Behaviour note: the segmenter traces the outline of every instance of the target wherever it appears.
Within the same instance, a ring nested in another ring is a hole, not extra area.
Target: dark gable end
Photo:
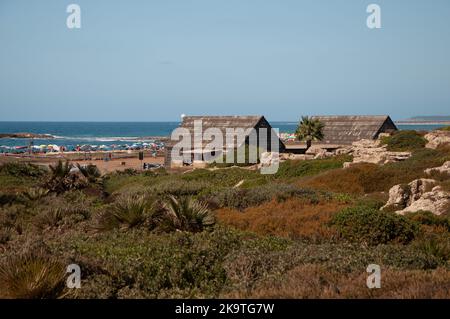
[[[349,145],[356,141],[363,139],[377,139],[380,133],[390,133],[397,130],[397,128],[389,116],[384,115],[382,116],[314,116],[312,117],[318,119],[325,125],[324,130],[324,140],[316,143],[322,144],[345,145]]]
[[[209,128],[217,128],[221,130],[225,139],[226,133],[227,128],[242,128],[245,130],[253,128],[257,130],[260,128],[267,128],[267,130],[270,134],[269,137],[270,138],[271,134],[276,134],[272,127],[269,123],[264,116],[257,115],[259,116],[185,116],[179,127],[188,129],[191,133],[192,138],[194,135],[194,122],[200,120],[202,121],[202,130],[203,132]],[[284,150],[284,145],[280,139],[279,141],[281,150]],[[270,139],[269,139],[267,145],[270,146]],[[208,140],[203,142],[208,143]]]

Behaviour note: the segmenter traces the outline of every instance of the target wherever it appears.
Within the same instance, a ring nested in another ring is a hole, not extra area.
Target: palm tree
[[[307,116],[302,116],[295,134],[298,140],[302,141],[306,141],[307,149],[311,148],[312,141],[321,140],[324,138],[323,129],[325,125],[318,119],[313,119]]]

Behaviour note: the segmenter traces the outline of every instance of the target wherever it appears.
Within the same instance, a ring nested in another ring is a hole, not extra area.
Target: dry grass
[[[293,268],[280,278],[270,278],[250,290],[246,289],[236,292],[229,293],[223,296],[227,298],[323,298],[446,298],[450,298],[450,269],[440,268],[430,271],[405,270],[381,269],[381,289],[367,289],[366,282],[368,274],[363,268],[360,272],[354,272],[346,274],[331,271],[319,265],[308,264]]]
[[[291,198],[283,202],[278,202],[275,200],[260,206],[248,208],[242,212],[237,210],[229,209],[221,209],[217,211],[217,219],[223,224],[229,225],[245,231],[250,231],[262,235],[272,235],[297,239],[307,239],[315,241],[332,238],[336,233],[328,227],[328,223],[334,214],[346,206],[342,203],[332,202],[313,204],[309,201],[295,198]]]

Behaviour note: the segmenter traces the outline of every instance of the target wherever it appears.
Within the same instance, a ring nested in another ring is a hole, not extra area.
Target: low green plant
[[[200,232],[213,226],[216,222],[215,217],[208,207],[206,203],[193,199],[190,197],[176,197],[169,195],[164,205],[164,209],[162,213],[159,217],[159,223],[162,228],[167,231],[177,231]]]
[[[97,231],[108,231],[116,228],[125,229],[130,229],[142,225],[146,220],[152,216],[155,208],[155,200],[144,195],[129,195],[127,196],[120,196],[112,205],[105,209],[96,216],[96,223],[94,227]]]
[[[402,216],[393,213],[381,211],[363,206],[359,206],[345,209],[335,215],[332,220],[332,224],[336,229],[341,237],[352,242],[357,242],[372,245],[384,244],[392,242],[396,242],[406,244],[413,240],[419,231],[418,224]]]
[[[44,167],[32,164],[17,162],[10,162],[4,164],[0,166],[0,173],[14,176],[19,177],[41,177],[45,175],[47,171]]]
[[[416,131],[412,130],[403,130],[397,132],[390,136],[382,138],[382,143],[387,145],[387,149],[390,151],[411,151],[419,149],[424,148],[427,142],[427,141],[421,134]]]

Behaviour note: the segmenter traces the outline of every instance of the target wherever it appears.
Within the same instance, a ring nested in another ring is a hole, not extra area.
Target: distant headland
[[[25,133],[0,133],[0,138],[19,138],[28,139],[32,138],[41,139],[52,139],[55,137],[49,134],[45,134]]]
[[[396,124],[405,125],[450,125],[450,116],[416,116],[409,119],[397,121],[396,120]]]

